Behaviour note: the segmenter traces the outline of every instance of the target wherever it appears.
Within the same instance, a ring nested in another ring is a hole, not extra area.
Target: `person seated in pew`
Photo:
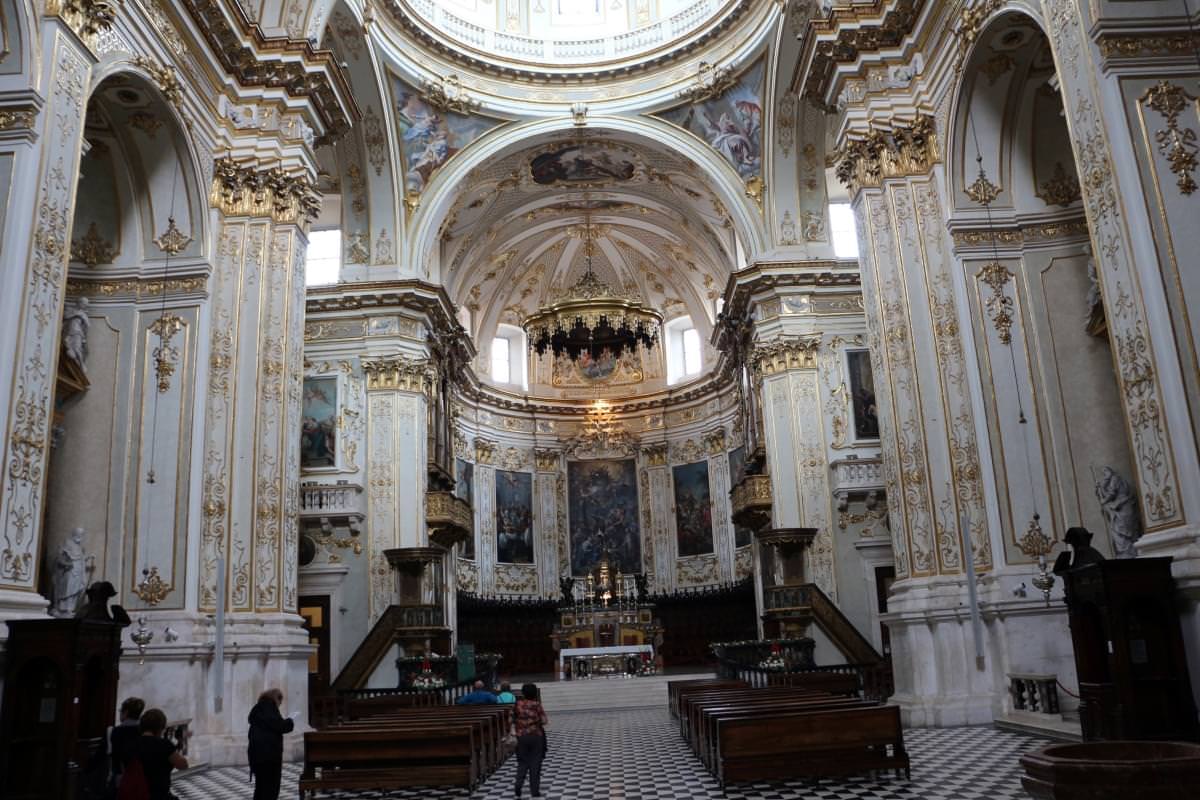
[[[456,705],[494,704],[498,703],[496,695],[485,689],[485,683],[481,680],[476,680],[473,685],[473,691],[460,697],[456,701]]]
[[[513,704],[517,701],[511,690],[511,685],[508,683],[501,683],[499,691],[497,695],[497,702],[501,704]]]

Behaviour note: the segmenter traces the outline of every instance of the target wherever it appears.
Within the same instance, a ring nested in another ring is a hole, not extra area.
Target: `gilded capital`
[[[663,442],[648,444],[642,446],[641,450],[645,457],[647,466],[653,467],[664,466],[668,463],[668,453],[669,449],[667,443]]]
[[[850,140],[839,152],[836,173],[839,180],[853,192],[865,187],[879,187],[885,178],[927,174],[940,157],[934,118],[928,115],[920,115],[909,125],[894,126],[887,129],[872,127],[862,138]]]
[[[46,0],[43,13],[48,17],[59,17],[89,48],[94,49],[101,32],[110,28],[115,17],[113,4],[104,0]]]
[[[706,452],[710,455],[718,455],[724,453],[726,449],[726,432],[724,427],[718,427],[707,432],[703,435],[702,440]]]
[[[534,456],[537,470],[542,471],[556,471],[558,467],[560,458],[560,450],[538,448],[534,450]]]
[[[307,177],[288,174],[281,166],[260,170],[249,164],[240,164],[229,158],[220,158],[214,164],[214,177],[210,200],[213,206],[228,216],[267,217],[277,222],[303,224],[316,218],[319,212],[319,194]]]
[[[494,464],[497,445],[494,441],[481,437],[476,437],[474,441],[476,463],[482,465],[489,465]]]
[[[793,337],[757,344],[752,353],[752,362],[755,372],[760,376],[767,376],[793,369],[816,368],[815,355],[820,346],[820,336]]]
[[[362,360],[362,366],[367,379],[367,390],[379,390],[388,389],[405,392],[420,393],[428,395],[433,391],[437,371],[428,359],[397,356],[392,358]]]

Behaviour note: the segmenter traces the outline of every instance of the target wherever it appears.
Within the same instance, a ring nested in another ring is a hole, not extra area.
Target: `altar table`
[[[634,654],[649,653],[651,660],[654,656],[653,645],[649,644],[631,645],[633,644],[598,647],[570,648],[562,648],[559,653],[559,671],[560,675],[570,674],[563,671],[569,659],[573,664],[574,658],[593,656],[622,656],[627,657]]]

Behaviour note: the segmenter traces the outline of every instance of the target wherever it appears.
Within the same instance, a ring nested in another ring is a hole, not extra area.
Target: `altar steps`
[[[542,701],[548,713],[576,711],[659,707],[665,707],[668,701],[667,682],[673,680],[684,680],[694,678],[710,678],[714,675],[710,673],[676,674],[629,678],[602,678],[544,683],[539,684],[542,694]]]

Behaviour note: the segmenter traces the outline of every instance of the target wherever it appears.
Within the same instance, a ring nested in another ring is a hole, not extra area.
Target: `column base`
[[[1025,598],[1014,595],[1011,589],[1022,582],[1030,586],[1031,572],[1013,570],[980,578],[979,591],[983,657],[977,660],[973,629],[964,578],[944,577],[898,582],[889,601],[891,612],[882,619],[889,626],[896,691],[891,700],[900,705],[906,726],[944,726],[988,724],[1011,710],[1008,673],[1054,674],[1067,690],[1078,695],[1074,658],[1060,581],[1048,606],[1039,592],[1027,592]],[[1077,707],[1077,700],[1060,689],[1060,708],[1066,712]]]
[[[284,693],[282,712],[301,711],[294,733],[285,737],[285,761],[302,756],[302,734],[308,727],[308,658],[313,650],[296,614],[235,614],[227,618],[220,710],[215,707],[217,674],[214,668],[215,634],[212,617],[177,611],[139,611],[155,635],[142,663],[126,632],[117,702],[129,696],[141,697],[149,708],[160,707],[170,721],[191,719],[192,738],[187,756],[192,763],[219,766],[247,764],[247,716],[263,691],[277,687]],[[169,627],[180,637],[173,643],[164,642],[165,628]]]

